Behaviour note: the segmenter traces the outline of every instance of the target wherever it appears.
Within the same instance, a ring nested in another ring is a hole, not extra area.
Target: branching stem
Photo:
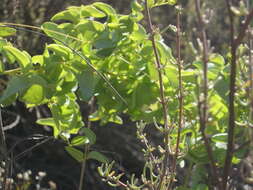
[[[220,190],[221,190],[221,186],[219,178],[219,176],[215,161],[213,154],[212,148],[210,144],[210,142],[206,135],[205,130],[207,126],[208,120],[208,46],[205,28],[204,26],[205,24],[202,17],[200,7],[200,2],[199,0],[195,0],[195,4],[198,21],[199,26],[200,30],[201,39],[203,46],[203,55],[202,59],[203,63],[203,86],[202,93],[200,93],[199,104],[199,111],[200,129],[204,142],[208,156],[210,160],[210,165],[212,178],[214,179],[218,186]],[[203,92],[203,96],[202,98],[202,94]]]
[[[179,152],[179,147],[181,132],[182,127],[183,129],[183,91],[182,74],[182,70],[181,51],[181,24],[180,19],[181,21],[181,15],[180,17],[181,12],[180,7],[178,7],[177,14],[177,21],[176,44],[176,50],[178,70],[178,79],[179,83],[178,95],[179,108],[178,119],[178,128],[176,144],[175,154],[173,158],[172,167],[172,172],[171,170],[172,175],[168,190],[172,189],[172,188],[176,173],[176,164]]]
[[[235,39],[234,22],[234,16],[231,10],[231,2],[230,0],[226,0],[227,7],[229,15],[230,25],[230,36],[231,54],[231,58],[230,79],[230,84],[229,89],[230,87],[229,96],[229,113],[228,134],[228,138],[227,149],[224,168],[223,173],[223,180],[222,185],[224,190],[228,189],[227,188],[228,177],[230,173],[232,163],[232,159],[234,150],[234,133],[236,116],[235,113],[234,103],[236,88],[236,76],[237,56],[236,52],[238,47],[244,38],[249,25],[253,17],[253,8],[247,16],[245,21],[241,28],[240,28],[238,37],[236,38]]]
[[[150,35],[150,39],[152,43],[153,51],[154,52],[156,65],[159,79],[160,99],[162,105],[164,124],[164,139],[165,151],[165,155],[163,167],[161,171],[161,175],[159,184],[157,189],[160,190],[162,185],[163,185],[164,179],[167,173],[167,169],[169,162],[170,149],[169,148],[169,134],[170,128],[168,122],[168,112],[167,101],[165,95],[163,83],[162,70],[162,64],[161,64],[158,52],[155,41],[155,32],[152,23],[150,12],[147,2],[147,0],[145,0],[145,5],[146,15],[148,26],[149,31]]]

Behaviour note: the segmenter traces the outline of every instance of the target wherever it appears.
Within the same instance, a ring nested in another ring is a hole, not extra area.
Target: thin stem
[[[249,94],[250,100],[250,115],[251,121],[250,119],[251,123],[253,119],[253,91],[252,93],[253,89],[253,58],[252,54],[253,48],[253,43],[251,39],[249,42],[249,52],[250,50],[249,55],[249,72],[250,88],[250,96]]]
[[[151,17],[149,9],[147,2],[147,0],[145,0],[145,7],[148,25],[148,27],[150,35],[150,39],[152,43],[153,50],[154,52],[156,65],[159,79],[160,99],[162,105],[164,122],[164,137],[165,151],[165,155],[163,167],[161,172],[161,176],[160,181],[158,186],[158,190],[160,190],[167,172],[167,168],[169,161],[170,150],[169,149],[169,128],[170,130],[168,123],[168,111],[167,102],[165,96],[163,83],[162,70],[162,65],[159,58],[158,52],[155,41],[155,34],[154,29],[152,23]]]
[[[1,142],[0,146],[1,160],[1,161],[5,161],[5,173],[3,183],[3,190],[7,189],[6,188],[6,183],[8,172],[7,153],[7,149],[5,136],[3,122],[2,118],[1,107],[0,108],[0,144]]]
[[[208,101],[207,103],[208,97],[208,50],[208,46],[205,28],[204,26],[205,24],[202,17],[200,9],[200,2],[199,0],[195,0],[195,6],[197,14],[200,31],[201,39],[203,46],[203,55],[202,59],[203,63],[203,98],[199,98],[199,111],[200,129],[204,142],[208,156],[210,160],[211,175],[218,185],[219,189],[221,189],[221,186],[219,180],[219,176],[215,161],[213,154],[212,148],[210,144],[210,142],[206,135],[205,130],[207,126],[208,120]],[[202,92],[200,95],[201,96]]]
[[[86,145],[85,148],[84,153],[85,157],[82,163],[81,167],[80,178],[79,182],[79,186],[78,190],[83,190],[84,180],[85,171],[86,167],[87,160],[86,157],[89,151],[89,145]]]
[[[245,21],[241,27],[240,28],[239,34],[237,38],[236,38],[234,42],[234,46],[237,48],[240,44],[245,36],[246,33],[251,21],[253,17],[253,7],[250,12],[246,17]],[[229,15],[232,14],[232,13],[229,13]],[[229,10],[231,12],[230,7]],[[225,0],[227,1],[229,0]],[[229,2],[228,4],[230,4]],[[233,18],[233,15],[232,16]],[[231,19],[230,20],[231,22]]]
[[[0,161],[2,161],[6,159],[6,152],[7,154],[6,149],[7,151],[6,142],[4,130],[3,122],[2,118],[1,107],[0,108],[0,143],[1,143],[0,147],[1,153],[3,156],[3,160]]]
[[[173,158],[172,167],[172,175],[168,190],[172,189],[172,186],[175,178],[176,172],[176,164],[179,152],[179,146],[181,134],[181,130],[183,126],[183,90],[182,75],[182,71],[181,52],[181,22],[180,24],[181,16],[180,17],[181,12],[180,7],[178,7],[177,18],[177,24],[176,41],[177,57],[178,73],[179,87],[178,100],[179,104],[178,123],[178,128],[176,144],[175,154]]]
[[[16,69],[7,70],[1,73],[0,72],[0,76],[3,75],[13,75],[19,73],[21,70],[21,68],[14,68]]]
[[[228,138],[227,149],[223,174],[223,183],[222,185],[224,190],[228,189],[227,188],[227,183],[231,168],[232,163],[231,165],[234,149],[234,138],[235,118],[234,101],[235,93],[235,89],[236,83],[235,85],[236,79],[236,51],[237,47],[235,43],[234,30],[234,18],[233,14],[231,10],[231,5],[229,0],[226,0],[228,12],[229,13],[230,25],[230,36],[231,56],[232,56],[231,61],[230,79],[229,106],[229,115],[228,134]]]
[[[253,47],[253,40],[251,39],[251,35],[252,35],[249,30],[248,34],[248,38],[249,42],[248,41],[249,51],[249,61],[248,65],[249,69],[249,84],[250,82],[249,89],[249,94],[250,104],[249,119],[250,125],[252,125],[253,119],[253,59],[252,55]],[[250,130],[250,137],[251,143],[253,143],[252,134],[253,136],[253,131],[251,128]],[[246,2],[249,4],[247,5],[249,10],[250,7],[250,0]],[[252,27],[249,27],[250,30],[252,30]]]
[[[84,148],[84,156],[85,156],[83,161],[81,167],[80,175],[79,186],[78,190],[84,190],[83,188],[84,182],[84,178],[85,172],[87,161],[87,157],[90,147],[90,145],[85,145]],[[93,112],[94,106],[94,98],[92,98],[89,103],[90,106],[88,116]],[[89,117],[87,117],[86,120],[87,120],[86,124],[87,128],[91,128],[91,123],[89,119]]]

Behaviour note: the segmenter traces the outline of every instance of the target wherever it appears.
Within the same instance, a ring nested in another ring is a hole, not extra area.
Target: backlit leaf
[[[22,68],[24,68],[28,66],[29,64],[30,66],[31,58],[28,53],[23,52],[16,48],[12,46],[5,46],[4,45],[3,50],[9,52],[14,58],[15,56],[15,58]]]
[[[28,88],[21,98],[21,100],[25,102],[25,103],[38,105],[39,104],[44,100],[44,87],[41,85],[38,84],[34,84]]]
[[[60,43],[64,42],[66,43],[72,39],[68,37],[69,35],[64,33],[66,32],[57,25],[57,24],[50,22],[45,22],[41,27],[46,34],[50,37],[54,39],[56,43]]]
[[[107,15],[103,12],[99,10],[95,7],[92,5],[89,5],[85,6],[81,6],[81,15],[84,17],[89,17],[102,18],[106,16]]]
[[[0,37],[5,37],[13,35],[17,34],[16,33],[16,29],[13,28],[0,25]]]
[[[80,17],[80,9],[78,8],[73,8],[71,9],[65,10],[54,15],[51,19],[53,21],[63,20],[70,21],[74,23],[77,23],[79,21]]]
[[[64,57],[66,59],[70,59],[72,54],[72,51],[68,48],[65,46],[57,44],[51,44],[47,46],[48,49],[53,51],[58,55]]]
[[[59,134],[60,133],[56,123],[54,119],[55,118],[43,118],[39,119],[35,122],[40,125],[49,126],[53,128],[54,137],[57,138]]]
[[[82,145],[87,144],[89,143],[89,139],[85,136],[78,136],[74,137],[71,141],[71,145],[74,146],[78,146]]]

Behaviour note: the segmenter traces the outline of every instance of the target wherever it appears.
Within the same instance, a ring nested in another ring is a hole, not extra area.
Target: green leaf
[[[71,156],[79,162],[82,162],[84,159],[84,153],[77,149],[69,146],[66,146],[65,149]]]
[[[147,0],[148,4],[148,7],[151,8],[164,5],[175,5],[177,2],[177,0]]]
[[[86,32],[88,31],[99,32],[103,32],[101,31],[105,30],[105,26],[101,23],[96,21],[86,20],[84,20],[80,22],[75,26],[77,30],[81,33],[84,33],[84,36],[85,38],[87,34],[85,35]]]
[[[28,104],[33,104],[38,105],[43,101],[45,96],[44,95],[44,87],[41,85],[37,84],[33,84],[32,86],[28,88],[26,92],[25,92],[21,98],[21,100]]]
[[[166,66],[165,69],[166,75],[169,81],[172,86],[177,87],[178,85],[178,71],[176,67],[174,66],[176,65],[172,65],[170,64]]]
[[[108,121],[111,122],[121,125],[123,124],[123,122],[120,116],[116,115],[112,115],[114,116],[110,117]]]
[[[23,52],[16,48],[12,46],[4,46],[3,49],[4,51],[9,52],[12,56],[16,57],[15,58],[22,68],[25,68],[30,65],[31,59],[31,58],[28,53]]]
[[[99,39],[95,41],[94,46],[96,49],[108,49],[115,48],[115,44],[112,40],[108,38],[109,39]]]
[[[30,83],[28,79],[29,78],[23,77],[25,76],[18,77],[14,76],[8,83],[8,85],[6,89],[0,98],[0,104],[4,103],[4,101],[5,101],[12,96],[14,96],[14,95],[23,91],[29,87]]]
[[[4,72],[5,71],[5,67],[2,61],[0,59],[0,73]]]
[[[175,58],[173,57],[171,48],[167,46],[164,42],[160,41],[157,41],[156,43],[158,50],[160,58],[160,59],[163,65],[164,64],[170,63],[172,64],[176,62]]]
[[[72,51],[68,48],[65,46],[57,44],[51,44],[47,46],[48,49],[53,51],[57,54],[55,55],[58,55],[67,59],[67,60],[70,59],[71,59]]]
[[[8,44],[7,40],[0,37],[0,52],[1,52],[4,46],[8,45]]]
[[[139,25],[136,25],[132,18],[133,17],[131,17],[127,15],[122,15],[124,16],[121,16],[119,20],[119,25],[120,23],[119,28],[121,29],[120,32],[123,33],[132,33],[136,27],[137,30],[138,26]]]
[[[219,133],[212,136],[212,141],[217,142],[227,142],[227,135],[228,137],[227,133]]]
[[[189,83],[187,82],[195,83],[196,81],[197,71],[193,69],[189,69],[187,70],[183,70],[182,73],[182,77],[183,81]]]
[[[87,144],[90,142],[88,138],[85,136],[78,136],[74,137],[71,141],[71,146],[78,146],[82,145]]]
[[[40,125],[49,126],[53,128],[54,136],[56,138],[58,137],[59,133],[60,133],[56,123],[54,119],[55,118],[41,118],[43,119],[39,119],[35,122]]]
[[[56,125],[54,119],[52,118],[41,118],[43,119],[39,119],[35,122],[38,124],[48,126],[54,127]]]
[[[89,152],[89,153],[87,157],[87,159],[93,159],[103,163],[108,163],[108,159],[102,154],[98,152],[94,151],[93,151]]]
[[[136,0],[133,0],[131,3],[131,7],[132,11],[137,12],[144,10],[143,9],[142,5]]]
[[[47,84],[47,83],[43,78],[38,75],[34,74],[32,75],[27,77],[27,81],[28,80],[30,84],[26,91],[22,92],[20,95],[20,100],[21,100],[28,104],[34,104],[34,106],[38,105],[42,103],[45,97],[45,88]]]
[[[147,64],[147,66],[150,78],[155,81],[158,81],[159,77],[156,66],[154,62],[150,62],[150,60]]]
[[[55,21],[62,20],[70,21],[74,23],[77,23],[80,19],[80,8],[78,7],[74,7],[76,8],[70,8],[67,10],[65,10],[54,15],[51,19],[51,21]]]
[[[212,112],[212,115],[218,119],[222,119],[223,117],[227,115],[228,111],[228,109],[224,101],[218,94],[213,94],[215,95],[211,96],[210,102],[211,108],[209,110],[211,114]]]
[[[196,190],[208,190],[208,186],[205,184],[198,184],[197,187],[193,188]]]
[[[82,34],[82,35],[84,39],[85,40],[93,42],[102,31],[105,30],[105,26],[101,23],[96,21],[86,20],[82,20],[82,21],[78,23],[75,27],[80,34]],[[87,46],[90,44],[86,44]]]
[[[96,2],[96,3],[91,4],[98,9],[104,12],[108,17],[108,19],[106,19],[110,22],[112,22],[116,21],[117,17],[116,19],[116,11],[109,5],[105,3],[100,2]]]
[[[57,24],[50,22],[45,22],[41,27],[46,34],[50,37],[54,39],[55,42],[59,44],[60,43],[65,42],[63,43],[68,43],[68,42],[71,38],[67,37],[70,36],[64,33],[66,32],[57,25]],[[61,42],[58,41],[60,40]]]
[[[80,132],[85,134],[85,136],[89,139],[89,143],[92,145],[93,144],[95,144],[96,140],[96,135],[95,134],[91,129],[84,127],[85,128],[81,128]]]
[[[79,95],[81,99],[85,101],[89,101],[92,96],[94,95],[94,91],[97,81],[98,81],[95,74],[94,75],[93,71],[87,69],[87,70],[84,71],[77,75],[77,79],[79,84]]]
[[[147,35],[146,31],[143,26],[139,25],[138,24],[138,29],[137,31],[133,31],[133,32],[130,36],[131,39],[135,41],[142,41],[148,38]]]
[[[0,24],[0,37],[5,37],[13,35],[17,34],[16,33],[16,29],[10,27],[2,26]]]
[[[205,146],[203,144],[199,144],[201,145],[193,146],[189,151],[187,157],[189,159],[195,163],[200,164],[205,164],[209,162],[208,156],[206,150]]]
[[[229,86],[229,77],[221,76],[218,80],[214,87],[215,91],[219,93],[218,94],[224,99],[227,104],[228,100]]]
[[[149,8],[152,8],[155,4],[155,0],[147,0],[147,4]]]
[[[150,2],[151,4],[150,7],[155,7],[165,5],[175,5],[177,2],[177,0],[150,0],[152,1]],[[151,3],[153,1],[155,2],[153,3]]]
[[[81,6],[81,15],[84,17],[89,17],[102,18],[106,16],[107,15],[103,12],[99,10],[95,7],[93,5],[90,5],[86,6]]]
[[[209,58],[209,62],[214,63],[220,66],[224,66],[225,64],[225,59],[223,58],[224,57],[219,54],[211,54]]]
[[[170,5],[175,5],[177,2],[177,0],[167,0],[167,3]]]

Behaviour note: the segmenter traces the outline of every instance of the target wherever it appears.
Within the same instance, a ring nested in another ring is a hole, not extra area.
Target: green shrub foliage
[[[85,154],[76,147],[83,145],[93,145],[96,141],[96,136],[92,130],[85,127],[77,101],[88,101],[95,97],[98,106],[96,111],[89,116],[90,121],[99,121],[103,124],[108,122],[121,123],[120,113],[128,114],[134,122],[141,120],[147,123],[152,123],[155,119],[158,130],[163,133],[164,129],[158,126],[164,124],[162,106],[158,98],[160,94],[158,75],[150,36],[143,24],[143,5],[133,0],[131,12],[126,15],[118,14],[112,7],[107,4],[99,2],[84,6],[73,6],[53,16],[51,20],[42,24],[41,29],[53,42],[45,45],[44,53],[37,55],[31,55],[27,52],[16,47],[8,41],[8,36],[16,35],[16,29],[4,23],[0,25],[0,54],[1,58],[0,67],[1,75],[10,75],[9,81],[5,90],[1,95],[0,100],[1,106],[7,106],[18,100],[24,102],[27,108],[46,104],[51,111],[52,117],[39,119],[36,123],[52,127],[54,137],[63,139],[67,144],[66,151],[80,162],[84,159],[95,159],[102,162],[107,163],[107,158],[99,152],[92,151]],[[179,146],[179,160],[181,164],[186,162],[190,170],[194,171],[191,177],[191,189],[207,189],[206,185],[202,184],[206,179],[206,165],[210,162],[199,127],[198,102],[202,95],[199,89],[202,87],[202,76],[203,64],[201,56],[197,56],[193,62],[186,65],[182,68],[182,77],[184,89],[184,127],[181,131],[181,138]],[[227,142],[229,77],[231,56],[228,49],[227,55],[222,55],[218,53],[209,54],[208,69],[208,121],[205,131],[210,141],[217,168],[222,168],[224,164]],[[178,99],[179,82],[177,62],[172,50],[164,41],[161,34],[158,30],[155,34],[155,41],[162,67],[165,95],[168,101],[169,123],[173,129],[170,134],[170,146],[174,151],[176,143],[179,106]],[[237,85],[241,87],[237,90],[235,106],[236,112],[236,119],[235,142],[238,147],[249,140],[250,109],[248,95],[244,89],[249,85],[249,81],[242,73],[248,73],[247,60],[247,44],[241,44],[238,50],[238,63],[241,69],[236,81]],[[248,145],[236,151],[232,159],[232,164],[238,164],[248,151]],[[167,4],[174,5],[176,1],[155,1],[151,0],[147,2],[150,8]],[[13,66],[12,70],[5,70],[7,64]],[[72,139],[71,134],[79,134]],[[178,189],[187,189],[185,185]]]

